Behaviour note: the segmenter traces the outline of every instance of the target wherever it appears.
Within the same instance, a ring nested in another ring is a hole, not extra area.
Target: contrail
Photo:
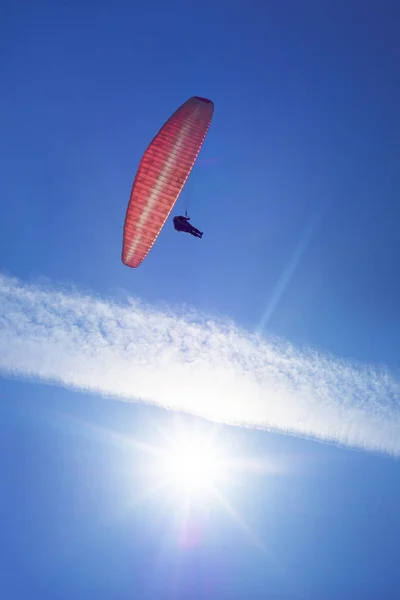
[[[134,300],[121,304],[84,294],[22,283],[15,279],[0,275],[0,372],[7,375],[35,379],[132,401],[140,401],[193,414],[214,421],[276,431],[400,456],[400,382],[384,368],[355,364],[310,350],[299,350],[289,343],[275,338],[262,338],[242,330],[232,323],[213,320],[195,313],[166,312]]]

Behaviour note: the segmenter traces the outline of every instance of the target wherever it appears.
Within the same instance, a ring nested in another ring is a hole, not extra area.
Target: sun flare
[[[222,474],[222,457],[215,446],[208,440],[199,438],[181,435],[167,448],[160,462],[160,466],[162,470],[164,479],[178,491],[188,494],[210,492],[218,484]]]
[[[172,496],[174,502],[196,504],[206,502],[207,504],[220,493],[228,482],[229,465],[227,448],[218,437],[218,428],[206,431],[201,427],[184,426],[179,420],[168,431],[164,430],[160,432],[165,441],[161,445],[154,449],[152,461],[151,476],[155,486],[163,496]]]
[[[134,487],[140,491],[134,502],[138,504],[155,499],[165,508],[172,527],[178,526],[178,535],[180,542],[185,546],[198,542],[203,517],[208,518],[222,509],[262,551],[263,545],[231,502],[230,496],[244,493],[245,489],[243,477],[251,471],[261,474],[277,472],[271,463],[262,459],[255,460],[238,454],[238,447],[230,443],[219,426],[197,425],[177,417],[169,428],[153,421],[155,443],[134,440],[135,447],[143,451],[143,458],[138,465],[139,471],[143,477],[142,485]]]

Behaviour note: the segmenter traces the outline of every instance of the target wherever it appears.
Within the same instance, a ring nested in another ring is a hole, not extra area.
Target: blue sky
[[[2,594],[6,599],[137,598],[294,599],[396,599],[400,582],[397,568],[400,494],[398,462],[400,432],[398,347],[400,286],[397,275],[400,252],[398,236],[399,199],[399,8],[396,2],[204,2],[193,4],[181,1],[144,3],[124,2],[15,2],[4,9],[0,27],[2,93],[0,99],[0,150],[3,207],[0,223],[0,287],[1,505],[0,578]],[[189,209],[193,224],[206,233],[201,241],[175,232],[169,220],[144,264],[136,270],[127,269],[120,260],[124,216],[135,171],[148,142],[174,110],[193,94],[212,98],[216,107],[206,142],[173,214]],[[186,427],[215,432],[232,456],[264,465],[262,470],[241,468],[223,492],[242,524],[218,503],[194,511],[188,523],[195,542],[189,547],[179,543],[178,504],[167,495],[155,494],[137,503],[147,484],[147,454],[135,443],[158,444],[161,430],[172,432],[178,415],[166,406],[209,417],[180,416]],[[251,336],[261,328],[265,342]],[[229,419],[247,427],[230,427]],[[340,445],[320,443],[330,438]]]

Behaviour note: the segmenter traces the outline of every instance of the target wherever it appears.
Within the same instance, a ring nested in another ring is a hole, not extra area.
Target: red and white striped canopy
[[[122,260],[125,265],[135,268],[140,265],[152,247],[171,211],[191,171],[205,138],[213,116],[214,105],[211,100],[195,96],[188,100],[169,118],[149,145],[142,158],[134,180],[126,215],[124,229]]]

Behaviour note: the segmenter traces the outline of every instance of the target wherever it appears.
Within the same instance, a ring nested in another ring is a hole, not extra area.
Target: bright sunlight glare
[[[200,515],[204,509],[206,514],[211,515],[208,510],[215,506],[221,509],[238,525],[254,544],[264,552],[264,546],[247,524],[245,519],[236,510],[227,496],[243,487],[242,475],[253,471],[259,474],[266,473],[271,474],[274,470],[268,461],[245,458],[238,459],[230,444],[222,441],[220,428],[216,426],[211,428],[196,426],[192,427],[187,422],[177,419],[174,426],[167,429],[157,427],[158,436],[164,439],[162,446],[152,447],[152,457],[151,478],[153,482],[148,493],[160,495],[165,499],[167,494],[179,516],[179,521],[182,526],[184,545],[194,542],[188,533],[193,514]]]
[[[209,492],[218,485],[222,475],[222,458],[217,449],[207,438],[203,439],[196,437],[181,435],[167,448],[162,458],[160,466],[163,472],[163,477],[178,491],[184,494],[201,494]]]

